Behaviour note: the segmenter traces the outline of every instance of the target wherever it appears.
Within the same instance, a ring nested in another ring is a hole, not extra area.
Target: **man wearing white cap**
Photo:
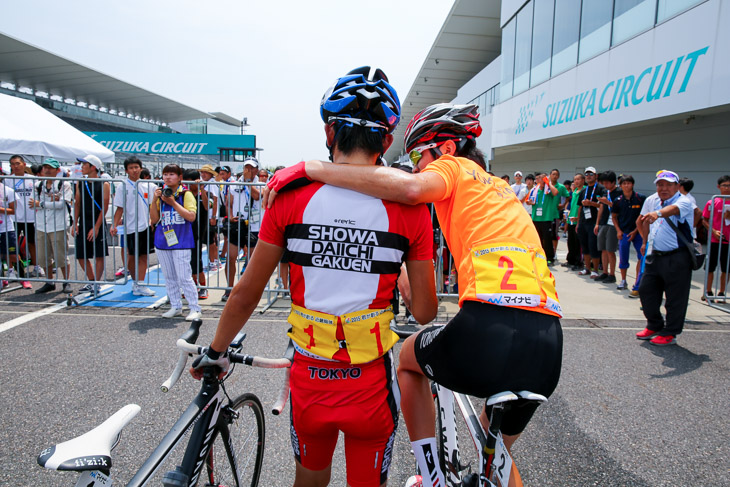
[[[86,273],[88,280],[96,282],[92,284],[88,284],[81,288],[81,292],[91,292],[98,293],[100,286],[98,282],[104,279],[103,275],[105,258],[108,254],[108,243],[106,239],[106,230],[105,215],[107,211],[110,199],[110,183],[100,180],[99,174],[103,167],[100,159],[93,155],[88,155],[83,158],[76,159],[81,163],[82,174],[88,178],[76,184],[75,198],[74,224],[71,231],[75,237],[75,249],[77,260]],[[90,265],[93,260],[94,266]]]
[[[226,203],[228,207],[227,211],[229,222],[228,247],[228,258],[226,264],[226,272],[229,288],[234,286],[236,271],[236,261],[239,249],[243,249],[245,257],[247,253],[250,239],[251,250],[255,247],[261,222],[260,199],[260,188],[256,186],[238,186],[231,186]],[[240,183],[251,183],[258,174],[258,161],[251,156],[244,161],[243,174],[236,182]],[[226,301],[230,295],[230,291],[226,290],[221,300]]]
[[[679,236],[680,232],[686,242],[692,242],[691,230],[694,222],[692,202],[679,192],[679,179],[677,174],[671,171],[662,170],[657,173],[655,181],[657,192],[646,199],[641,211],[639,231],[645,242],[641,249],[646,256],[645,269],[642,275],[639,291],[643,311],[647,321],[647,327],[636,335],[639,340],[650,340],[651,345],[664,346],[676,344],[676,336],[682,332],[688,303],[694,256]],[[666,321],[662,315],[660,308],[664,294],[666,298]]]
[[[527,194],[528,191],[527,186],[523,181],[523,176],[522,172],[518,170],[514,173],[515,183],[511,185],[514,192],[518,199],[522,202]]]

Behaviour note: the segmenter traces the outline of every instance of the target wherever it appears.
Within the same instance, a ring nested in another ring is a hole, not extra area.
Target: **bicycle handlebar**
[[[204,347],[192,343],[188,343],[184,338],[179,338],[176,344],[180,351],[180,355],[178,361],[174,370],[170,377],[161,385],[162,392],[167,392],[179,379],[186,367],[188,355],[199,355],[204,352]],[[232,352],[234,353],[229,353],[229,360],[233,363],[239,363],[255,367],[270,368],[289,368],[292,361],[286,358],[273,359]]]

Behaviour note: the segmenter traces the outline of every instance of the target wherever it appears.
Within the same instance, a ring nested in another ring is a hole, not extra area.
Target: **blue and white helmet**
[[[327,124],[335,122],[343,122],[348,126],[358,125],[376,130],[383,130],[387,133],[393,133],[400,120],[401,107],[398,96],[395,90],[388,82],[388,78],[382,70],[376,68],[370,78],[366,78],[372,70],[368,65],[353,70],[343,77],[337,79],[330,89],[324,94],[320,104],[320,111],[323,121]]]

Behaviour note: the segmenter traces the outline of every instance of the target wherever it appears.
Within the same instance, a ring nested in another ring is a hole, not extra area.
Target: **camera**
[[[165,187],[162,191],[162,196],[167,197],[172,197],[174,193],[172,189],[168,187]]]

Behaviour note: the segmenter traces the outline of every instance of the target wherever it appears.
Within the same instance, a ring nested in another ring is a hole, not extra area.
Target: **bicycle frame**
[[[432,391],[438,398],[439,409],[438,413],[441,423],[441,436],[440,445],[445,463],[442,467],[447,485],[457,486],[461,484],[464,467],[461,463],[460,458],[456,425],[456,415],[455,408],[458,404],[459,411],[464,418],[471,438],[478,453],[479,473],[480,478],[486,478],[488,467],[488,457],[485,453],[487,446],[487,436],[479,420],[479,416],[469,398],[465,395],[454,392],[434,382],[432,386]]]
[[[502,417],[506,402],[518,399],[517,395],[507,392],[491,396],[487,401],[492,407],[489,430],[485,432],[477,412],[468,396],[464,394],[454,392],[434,382],[432,386],[432,392],[438,401],[439,409],[438,413],[441,426],[439,446],[443,463],[442,468],[447,486],[499,487],[508,485],[512,464],[512,459],[503,442],[500,430]],[[459,450],[456,422],[456,405],[458,407],[477,452],[478,471],[462,475],[464,471],[469,465],[462,465]],[[495,457],[499,459],[499,465],[494,464]]]
[[[143,486],[152,477],[174,448],[183,438],[190,428],[193,428],[183,459],[180,472],[187,476],[189,480],[189,485],[195,485],[200,475],[214,437],[217,427],[225,439],[227,452],[230,456],[232,451],[230,447],[226,421],[221,421],[220,414],[225,402],[225,395],[211,369],[206,371],[201,389],[197,396],[141,467],[127,485],[131,487]]]

